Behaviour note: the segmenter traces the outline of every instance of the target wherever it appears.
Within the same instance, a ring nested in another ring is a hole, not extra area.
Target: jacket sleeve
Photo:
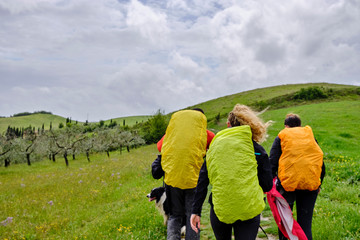
[[[322,183],[325,176],[325,164],[323,160],[321,175],[320,178],[321,179],[321,183]]]
[[[208,149],[211,142],[215,135],[214,133],[209,130],[207,130],[207,149]]]
[[[281,146],[281,142],[279,137],[277,136],[274,141],[271,148],[270,153],[270,158],[269,156],[271,167],[272,176],[273,178],[276,176],[277,176],[278,169],[278,165],[280,157],[282,153]]]
[[[163,142],[165,135],[157,142],[157,148],[160,153],[161,151]]]
[[[257,168],[258,172],[258,177],[259,183],[263,191],[263,192],[267,192],[271,190],[273,185],[272,176],[270,165],[270,162],[267,154],[264,148],[260,145],[254,141],[253,142],[255,153],[256,158],[258,166]]]
[[[206,198],[208,189],[209,182],[208,173],[206,165],[206,160],[205,160],[201,168],[197,185],[195,192],[192,208],[192,214],[195,214],[201,216],[202,206]]]
[[[160,179],[163,175],[164,177],[164,172],[161,165],[161,155],[158,155],[157,157],[152,164],[152,175],[154,179]]]
[[[325,176],[325,171],[326,173],[325,168],[325,164],[323,160],[321,175],[320,176],[321,185]],[[315,139],[316,143],[319,145],[318,141]]]

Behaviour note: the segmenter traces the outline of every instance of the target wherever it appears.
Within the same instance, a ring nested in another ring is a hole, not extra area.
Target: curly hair
[[[267,128],[271,125],[272,121],[269,121],[265,123],[259,118],[257,113],[253,111],[250,107],[244,105],[236,104],[231,112],[229,113],[228,117],[228,121],[232,127],[236,126],[245,125],[249,125],[251,129],[252,133],[252,137],[254,141],[260,143],[265,141],[267,137]]]

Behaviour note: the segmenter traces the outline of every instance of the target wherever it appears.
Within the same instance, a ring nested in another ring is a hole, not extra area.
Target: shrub
[[[36,111],[32,113],[28,112],[23,112],[15,114],[12,116],[14,117],[27,116],[35,114],[48,114],[52,115],[52,113],[50,112],[45,111],[41,110],[43,111]]]
[[[327,94],[325,94],[323,90],[318,87],[310,87],[306,88],[300,88],[302,89],[294,94],[294,99],[297,100],[311,100],[327,98],[328,97]]]
[[[220,121],[220,118],[221,116],[219,112],[215,117],[216,124],[217,123],[221,122]]]
[[[162,114],[160,110],[158,110],[156,114],[150,118],[149,118],[147,122],[143,125],[142,130],[144,136],[143,137],[147,144],[155,143],[160,140],[165,133],[166,132],[167,124],[166,117]]]

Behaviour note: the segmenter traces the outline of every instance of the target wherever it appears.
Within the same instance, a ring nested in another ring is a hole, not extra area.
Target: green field
[[[31,165],[14,165],[0,169],[0,239],[166,239],[166,229],[162,224],[162,218],[153,205],[147,201],[146,194],[154,187],[161,186],[163,181],[152,179],[150,166],[157,154],[156,146],[151,144],[121,155],[117,152],[110,153],[110,159],[104,154],[92,155],[90,164],[84,156],[80,156],[66,168],[62,158],[58,158],[56,163],[48,161],[36,162]],[[316,203],[313,221],[313,239],[360,239],[360,159],[358,147],[360,143],[358,123],[360,122],[360,101],[345,101],[324,102],[279,109],[269,110],[262,115],[263,119],[276,121],[269,129],[269,139],[262,144],[268,152],[276,135],[283,127],[283,120],[286,114],[292,112],[297,113],[301,116],[303,125],[309,125],[313,128],[314,134],[325,154],[326,175],[321,192]],[[214,239],[208,216],[209,205],[205,200],[202,221],[202,239]],[[276,236],[277,229],[267,206],[263,214],[267,219],[261,223],[268,235]],[[226,126],[224,117],[219,124],[212,124],[211,128],[216,132]],[[216,108],[203,104],[204,109]],[[218,108],[226,105],[218,101]],[[231,110],[230,102],[225,106]],[[266,239],[260,231],[259,237]],[[237,102],[231,102],[232,106]]]
[[[40,128],[41,130],[43,123],[45,131],[49,129],[51,124],[54,129],[57,129],[60,123],[66,124],[66,118],[60,116],[49,114],[31,114],[33,115],[14,117],[0,118],[0,133],[4,133],[8,127],[8,126],[21,128],[25,128],[30,126],[35,127],[36,130]],[[104,121],[107,126],[112,121],[116,121],[117,125],[123,126],[125,120],[125,125],[132,126],[137,123],[141,123],[146,121],[150,116],[131,116],[125,117],[116,118]],[[79,122],[80,125],[84,123]],[[71,121],[74,122],[74,120]]]
[[[44,129],[48,130],[50,127],[51,123],[53,128],[58,128],[60,122],[61,123],[66,124],[66,118],[60,116],[49,114],[31,114],[33,115],[14,117],[0,118],[0,133],[4,133],[7,130],[8,126],[21,128],[25,128],[31,126],[36,128],[34,129],[42,128],[43,123],[44,125]]]
[[[269,153],[272,142],[278,132],[283,126],[283,119],[286,114],[292,112],[300,114],[303,125],[310,125],[313,129],[316,138],[324,153],[324,159],[326,167],[326,176],[323,183],[321,192],[318,198],[315,209],[315,214],[313,220],[313,233],[314,239],[360,239],[360,163],[359,148],[360,140],[358,124],[360,121],[360,101],[345,101],[341,102],[332,102],[308,105],[271,111],[264,113],[264,118],[277,121],[270,129],[269,134],[269,139],[263,145]]]
[[[119,153],[112,153],[111,158],[107,158],[106,154],[92,155],[92,163],[87,163],[84,157],[71,162],[67,169],[60,159],[55,163],[48,161],[34,163],[30,168],[23,165],[14,165],[9,168],[0,170],[0,217],[0,222],[12,217],[12,222],[0,227],[0,239],[161,239],[165,233],[160,219],[152,203],[147,202],[146,194],[153,187],[161,184],[152,179],[150,173],[151,160],[156,158],[155,146],[148,146],[119,156]]]
[[[324,89],[332,89],[336,90],[347,89],[359,89],[359,86],[323,83],[309,83],[307,84],[297,84],[283,85],[271,87],[252,90],[222,97],[205,102],[187,108],[191,108],[198,107],[203,109],[208,119],[213,119],[218,114],[225,115],[232,110],[233,106],[238,103],[245,104],[245,105],[252,104],[257,101],[265,101],[273,99],[277,97],[298,92],[301,88],[316,87]],[[8,126],[20,128],[25,128],[30,126],[35,127],[36,130],[42,128],[42,124],[47,131],[52,123],[53,128],[57,129],[60,123],[66,124],[66,117],[49,114],[33,114],[28,116],[12,117],[0,118],[0,133],[4,133],[8,127]],[[138,123],[146,122],[151,116],[143,115],[145,116],[134,116],[120,117],[111,119],[103,120],[106,125],[110,124],[111,121],[115,121],[120,126],[124,126],[124,121],[126,126],[132,126]],[[346,95],[344,96],[337,96],[337,99],[326,99],[325,101],[343,100],[347,99],[356,100],[360,100],[359,94],[354,96]],[[214,128],[216,130],[218,127],[210,123],[210,128]],[[76,118],[71,121],[76,121]]]
[[[116,118],[112,119],[112,121],[116,121],[117,124],[123,127],[125,122],[125,125],[132,126],[138,123],[146,122],[149,118],[151,116],[130,116],[128,117],[124,117]],[[107,120],[106,119],[105,124],[109,124],[111,120]]]
[[[355,86],[335,84],[323,83],[311,83],[307,84],[295,84],[283,85],[265,88],[257,89],[239,93],[226,96],[215,99],[189,107],[189,108],[198,107],[203,109],[208,118],[212,118],[219,113],[222,114],[226,114],[231,111],[234,105],[238,103],[246,105],[250,105],[257,101],[267,100],[275,98],[284,95],[293,93],[300,90],[302,88],[314,87],[318,87],[326,89],[331,88],[335,90],[345,89],[355,89],[360,87]]]

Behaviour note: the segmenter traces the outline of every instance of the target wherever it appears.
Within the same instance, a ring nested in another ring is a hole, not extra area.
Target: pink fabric
[[[307,240],[307,237],[298,223],[293,217],[293,214],[289,205],[283,197],[276,189],[276,178],[274,178],[274,182],[273,187],[270,191],[266,193],[268,202],[272,212],[274,219],[280,230],[284,235],[287,238],[291,240]]]

